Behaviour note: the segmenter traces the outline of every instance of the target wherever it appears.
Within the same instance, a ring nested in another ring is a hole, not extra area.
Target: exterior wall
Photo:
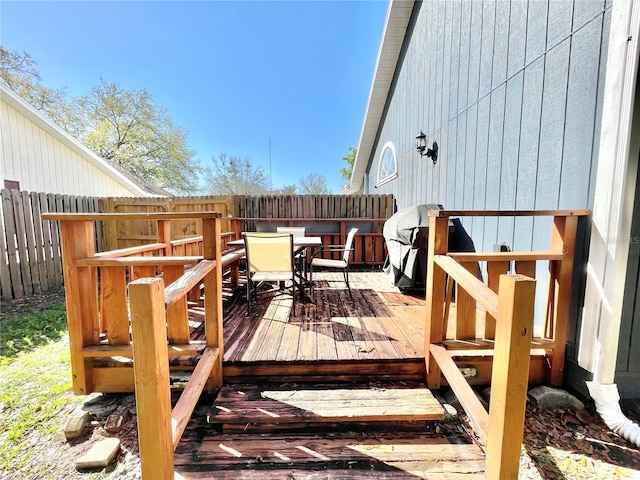
[[[375,147],[369,162],[369,173],[365,178],[365,193],[393,193],[400,208],[418,204],[439,203],[448,209],[531,209],[592,208],[594,195],[611,6],[605,0],[545,1],[538,0],[505,2],[460,0],[416,2]],[[462,220],[479,251],[491,251],[494,244],[505,243],[515,249],[548,249],[552,223],[547,219],[474,218]],[[388,140],[394,143],[398,157],[398,178],[384,185],[375,188],[377,163],[383,146]],[[426,133],[428,147],[435,141],[440,145],[437,165],[415,151],[415,138],[421,130]],[[576,351],[570,347],[578,342],[581,298],[573,298],[569,356],[575,359]],[[584,284],[584,273],[577,272],[576,285]],[[541,264],[537,275],[544,277],[548,266]]]
[[[20,182],[20,190],[84,196],[138,196],[145,195],[138,189],[132,188],[108,174],[74,149],[70,148],[69,141],[63,141],[57,136],[52,134],[52,128],[46,129],[32,120],[29,115],[9,104],[3,95],[0,104],[0,129],[1,143],[0,180],[14,180]]]

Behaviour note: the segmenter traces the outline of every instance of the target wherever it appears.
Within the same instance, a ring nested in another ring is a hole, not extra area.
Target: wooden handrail
[[[475,276],[468,271],[453,258],[446,255],[436,255],[434,258],[435,262],[468,293],[485,308],[487,312],[493,316],[497,317],[498,303],[498,295],[494,292]]]
[[[166,247],[166,244],[162,243],[154,243],[150,244],[120,249],[96,253],[93,257],[121,257],[130,256],[142,253],[153,251],[157,251]]]
[[[574,210],[433,210],[429,211],[429,216],[442,218],[447,217],[501,217],[544,216],[559,217],[582,216],[588,216],[591,210],[585,209],[576,209]]]
[[[217,261],[213,260],[202,260],[194,268],[190,270],[166,287],[164,291],[165,299],[165,308],[169,308],[181,298],[185,296],[188,292],[202,281],[206,275],[216,267]]]
[[[221,213],[217,212],[151,212],[149,213],[46,213],[42,215],[42,219],[49,220],[76,221],[99,220],[173,220],[198,219],[204,219],[221,218]]]
[[[154,266],[177,265],[184,265],[195,264],[201,261],[204,257],[200,256],[173,256],[169,257],[155,256],[152,257],[148,256],[114,257],[116,258],[94,256],[92,257],[77,260],[76,265],[82,267],[97,267],[120,266]]]
[[[448,253],[449,257],[453,258],[459,262],[472,262],[485,261],[489,262],[496,261],[527,261],[550,260],[563,260],[563,253],[544,252],[540,252],[464,252]]]
[[[199,242],[203,240],[203,236],[201,235],[199,236],[195,236],[181,239],[173,240],[170,242],[171,246],[176,246],[188,244],[195,243]]]

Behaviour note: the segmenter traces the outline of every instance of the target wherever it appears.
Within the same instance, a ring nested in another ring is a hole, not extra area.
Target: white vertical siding
[[[96,164],[105,161],[88,158],[88,154],[80,148],[70,148],[70,140],[56,137],[57,127],[51,127],[49,121],[41,117],[31,120],[35,115],[30,107],[17,108],[8,93],[2,95],[0,103],[0,136],[1,140],[0,155],[0,180],[11,180],[18,181],[22,190],[85,196],[139,196],[144,194],[139,188],[122,178],[120,174],[109,174],[110,167],[97,168]]]

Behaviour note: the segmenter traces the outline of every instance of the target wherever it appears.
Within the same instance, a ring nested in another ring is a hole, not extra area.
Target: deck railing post
[[[76,261],[83,258],[94,256],[95,252],[94,224],[92,220],[84,221],[75,221],[61,221],[60,225],[66,304],[70,345],[73,390],[75,394],[84,395],[92,393],[92,381],[89,361],[82,356],[83,347],[97,345],[99,341],[97,274],[95,267],[78,267]]]
[[[168,352],[165,319],[164,294],[164,281],[159,278],[142,278],[129,284],[133,348],[133,363],[138,429],[138,437],[142,476],[144,480],[161,480],[174,478],[173,450],[171,420],[171,399],[169,377]]]
[[[530,355],[534,317],[535,289],[535,280],[523,275],[502,275],[499,282],[498,303],[498,313],[491,385],[491,394],[489,412],[489,429],[485,473],[487,479],[517,479],[523,431],[529,373]]]
[[[555,216],[554,220],[551,243],[551,252],[562,253],[563,257],[555,266],[550,265],[549,272],[549,281],[554,282],[553,295],[547,300],[553,302],[551,324],[547,329],[552,334],[551,338],[555,341],[555,346],[551,360],[551,365],[548,382],[551,385],[561,385],[563,378],[565,355],[568,321],[570,311],[571,289],[578,220],[578,216]]]
[[[444,321],[443,314],[444,310],[446,273],[435,262],[435,255],[447,254],[448,244],[448,218],[431,216],[429,220],[429,239],[426,284],[426,308],[424,336],[424,346],[426,373],[428,388],[439,389],[441,373],[437,363],[429,352],[431,343],[441,343],[444,339]]]
[[[222,386],[222,361],[224,353],[223,342],[223,310],[222,287],[221,242],[221,219],[219,218],[203,219],[203,259],[208,260],[216,260],[216,267],[204,278],[204,298],[206,343],[208,347],[217,347],[219,351],[219,360],[213,368],[207,390],[211,391]]]
[[[173,249],[171,245],[171,220],[157,220],[157,242],[166,244],[165,245],[163,256],[169,256],[173,255]]]

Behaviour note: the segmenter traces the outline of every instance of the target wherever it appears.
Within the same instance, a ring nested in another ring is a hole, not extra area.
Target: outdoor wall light
[[[426,156],[432,159],[434,166],[437,162],[438,150],[438,145],[434,140],[432,148],[427,148],[426,139],[426,135],[421,130],[420,133],[416,138],[416,149],[421,156]]]

